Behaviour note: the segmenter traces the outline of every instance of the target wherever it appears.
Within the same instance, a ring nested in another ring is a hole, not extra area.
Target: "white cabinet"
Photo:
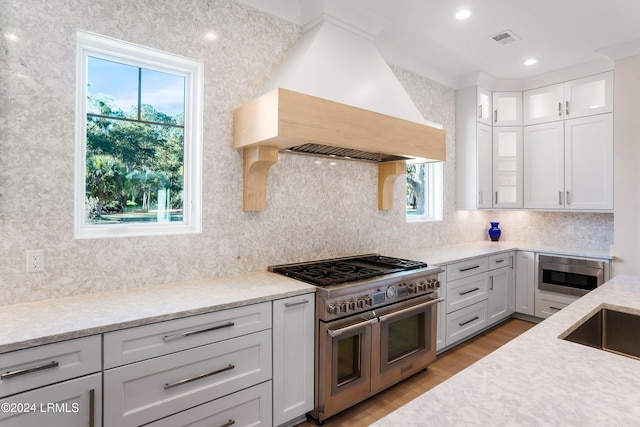
[[[288,422],[302,416],[314,408],[314,341],[315,295],[312,293],[273,301],[273,425],[277,426]]]
[[[521,126],[523,122],[522,115],[522,92],[493,92],[492,96],[493,114],[493,126]]]
[[[492,208],[492,137],[491,120],[492,114],[490,110],[491,102],[491,93],[480,88],[472,87],[456,91],[456,208],[464,209]]]
[[[524,92],[523,99],[524,125],[530,125],[550,122],[555,121],[560,121],[564,119],[564,84],[561,83],[527,91]]]
[[[523,108],[524,112],[524,124],[529,125],[588,116],[613,112],[613,71],[608,72],[524,92]]]
[[[524,127],[524,151],[523,155],[524,185],[524,209],[560,209],[564,208],[563,196],[564,190],[564,123],[559,121]]]
[[[0,405],[3,409],[0,413],[0,427],[86,427],[98,427],[102,425],[102,373],[94,374],[48,386],[0,399]]]
[[[535,288],[536,288],[535,277],[535,253],[527,251],[516,251],[516,269],[515,286],[516,312],[532,316],[534,316]]]
[[[564,90],[565,102],[564,109],[565,119],[576,118],[600,114],[613,112],[613,71],[570,81],[564,84]]]
[[[514,253],[510,252],[505,254],[496,255],[489,257],[489,265],[496,267],[488,272],[487,310],[487,316],[488,324],[491,325],[505,319],[515,312],[515,297],[514,274]]]
[[[523,139],[522,126],[516,127],[493,127],[493,158],[492,162],[493,176],[493,208],[523,208]]]
[[[0,354],[0,404],[4,410],[0,412],[0,425],[25,427],[38,426],[101,426],[101,404],[102,388],[101,373],[101,337],[97,335]]]
[[[476,91],[476,103],[477,107],[476,120],[479,124],[480,123],[487,125],[491,125],[492,115],[492,96],[491,92],[487,90],[477,86]]]
[[[530,209],[558,209],[592,211],[613,210],[613,122],[612,113],[524,127],[524,207]]]
[[[584,117],[565,121],[565,207],[569,209],[590,210],[613,210],[613,118],[611,113],[601,115]]]
[[[137,426],[161,419],[271,380],[272,376],[272,322],[271,301],[257,304],[133,328],[104,334],[104,348],[105,370],[103,375],[104,389],[104,426]],[[212,405],[212,416],[218,413],[219,405]],[[261,402],[271,401],[270,396],[266,396]],[[267,419],[271,423],[271,407]]]

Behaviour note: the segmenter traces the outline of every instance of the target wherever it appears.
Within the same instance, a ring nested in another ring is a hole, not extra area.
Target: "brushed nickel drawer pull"
[[[480,288],[476,287],[476,288],[469,290],[461,292],[459,292],[459,295],[464,295],[480,290]]]
[[[480,267],[480,265],[476,265],[471,267],[466,268],[462,268],[458,270],[461,272],[464,272],[475,269]]]
[[[235,424],[235,421],[231,419],[228,419],[230,420],[226,423],[220,426],[221,427],[229,427]]]
[[[461,323],[459,323],[459,326],[463,326],[468,324],[474,321],[479,319],[478,315],[477,317],[476,315],[475,317],[465,322]]]
[[[291,302],[285,303],[285,307],[289,308],[294,306],[301,305],[309,303],[309,300],[305,299],[294,302]]]
[[[497,260],[493,261],[496,263],[501,263],[505,261],[505,259],[499,259]]]
[[[33,367],[14,371],[9,371],[0,375],[0,380],[3,380],[23,375],[30,373],[53,368],[60,366],[57,361],[52,361],[52,362]]]
[[[550,306],[549,308],[552,310],[560,311],[562,309],[560,308],[555,307],[551,306]]]
[[[169,342],[178,339],[207,332],[213,331],[226,328],[232,327],[236,324],[233,322],[229,322],[225,324],[212,327],[199,330],[189,331],[183,333],[172,335],[168,335],[163,337],[163,342]]]
[[[166,390],[182,385],[195,381],[202,379],[218,374],[231,370],[235,368],[235,366],[230,364],[226,367],[215,371],[203,374],[190,378],[178,381],[174,383],[164,385],[164,390]]]

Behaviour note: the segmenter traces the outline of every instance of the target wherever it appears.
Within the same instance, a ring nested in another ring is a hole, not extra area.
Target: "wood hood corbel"
[[[243,211],[262,211],[266,209],[266,182],[270,166],[277,162],[277,151],[292,150],[296,152],[301,145],[308,154],[307,146],[311,146],[311,154],[320,154],[312,150],[326,151],[329,146],[349,157],[351,152],[364,155],[360,158],[378,162],[378,209],[387,210],[392,208],[394,181],[406,172],[406,159],[421,159],[428,161],[444,161],[446,157],[445,138],[444,130],[308,95],[280,88],[251,101],[234,111],[234,148],[244,150],[243,197]]]

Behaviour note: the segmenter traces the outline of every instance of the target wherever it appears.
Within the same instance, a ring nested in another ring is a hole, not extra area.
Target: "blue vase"
[[[491,226],[491,227],[488,231],[489,236],[492,242],[493,241],[498,241],[500,237],[501,233],[501,231],[499,227],[498,228],[499,222],[490,222]]]

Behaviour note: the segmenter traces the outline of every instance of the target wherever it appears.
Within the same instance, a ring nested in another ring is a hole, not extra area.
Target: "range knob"
[[[335,304],[328,304],[327,307],[327,312],[330,314],[337,314],[339,309],[339,307]]]
[[[370,295],[364,295],[362,298],[362,299],[364,302],[364,304],[369,306],[373,305],[373,300]]]
[[[427,283],[424,281],[420,281],[417,286],[417,290],[420,292],[422,292],[426,291],[427,287]]]
[[[428,288],[430,289],[434,289],[439,288],[440,282],[436,279],[430,279],[428,282]]]
[[[409,294],[416,293],[418,289],[417,288],[415,284],[408,284],[407,286],[408,292]]]
[[[365,302],[364,298],[359,298],[355,297],[354,300],[356,307],[361,309],[365,307]]]
[[[355,299],[351,299],[346,302],[350,310],[355,310],[356,308],[356,303]]]
[[[349,309],[349,305],[348,302],[344,301],[339,302],[340,312],[346,313]]]

